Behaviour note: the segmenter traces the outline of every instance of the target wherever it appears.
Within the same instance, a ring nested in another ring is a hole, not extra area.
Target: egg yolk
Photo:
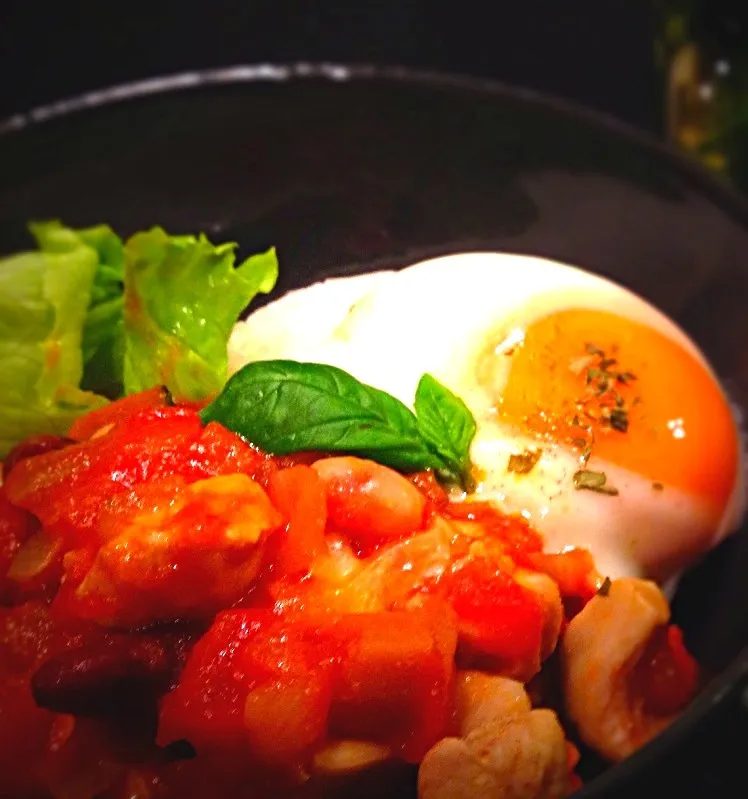
[[[722,391],[700,361],[674,341],[649,326],[603,311],[577,309],[558,312],[536,321],[525,330],[523,340],[511,349],[492,348],[485,358],[509,360],[503,387],[494,385],[498,418],[543,440],[573,448],[582,458],[603,459],[652,480],[653,487],[671,486],[700,497],[721,511],[733,491],[738,457],[737,427]],[[493,373],[483,360],[483,375]]]

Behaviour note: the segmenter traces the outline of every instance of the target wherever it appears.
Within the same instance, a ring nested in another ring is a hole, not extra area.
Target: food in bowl
[[[700,672],[674,624],[661,585],[731,532],[742,511],[742,457],[731,407],[703,356],[675,325],[638,297],[588,273],[550,262],[498,254],[460,255],[390,272],[330,281],[287,295],[233,324],[256,293],[271,291],[278,268],[272,251],[234,267],[232,248],[155,229],[122,241],[105,226],[78,232],[54,224],[36,227],[40,250],[0,262],[0,275],[25,276],[26,328],[8,325],[3,334],[27,353],[14,388],[0,395],[0,429],[7,444],[0,500],[0,634],[1,794],[82,798],[327,796],[334,788],[356,794],[356,780],[414,779],[421,799],[512,795],[552,799],[574,792],[580,742],[612,761],[622,760],[668,725],[700,688]]]

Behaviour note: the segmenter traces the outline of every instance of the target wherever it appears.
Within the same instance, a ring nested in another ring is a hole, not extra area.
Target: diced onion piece
[[[51,566],[58,552],[60,544],[59,540],[54,540],[43,530],[34,534],[23,544],[14,557],[8,570],[7,577],[16,582],[26,582],[38,576]]]
[[[387,761],[391,759],[391,752],[389,747],[378,743],[356,740],[340,740],[331,742],[314,755],[313,766],[314,771],[322,775],[331,776],[342,775],[362,770]]]

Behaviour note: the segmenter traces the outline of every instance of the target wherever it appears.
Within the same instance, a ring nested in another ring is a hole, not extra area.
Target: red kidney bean
[[[38,435],[26,439],[13,447],[6,457],[3,462],[3,473],[5,478],[9,474],[13,467],[23,460],[52,451],[61,449],[75,442],[71,439],[54,435]]]
[[[150,702],[168,690],[184,656],[176,639],[129,635],[115,635],[107,641],[85,644],[53,656],[43,663],[32,676],[31,686],[37,704],[54,712],[85,716],[102,716],[120,712],[135,704]]]

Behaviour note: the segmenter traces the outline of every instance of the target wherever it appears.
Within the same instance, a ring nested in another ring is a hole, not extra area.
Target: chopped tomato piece
[[[159,740],[163,744],[180,739],[188,739],[199,754],[248,756],[277,758],[272,751],[272,736],[279,735],[282,754],[292,760],[305,752],[324,732],[330,700],[324,669],[320,666],[316,643],[290,634],[269,611],[237,611],[222,612],[205,636],[196,644],[188,659],[176,689],[164,698],[160,715]],[[291,694],[298,703],[294,708],[284,704],[279,710],[279,717],[264,713],[270,700],[282,696],[284,686],[289,686]],[[308,694],[299,689],[300,681],[306,679],[311,688]],[[282,731],[278,722],[280,717],[291,725]],[[298,718],[296,722],[289,720],[294,711]]]
[[[271,475],[268,484],[268,493],[271,500],[287,521],[285,531],[278,536],[275,564],[280,574],[291,575],[307,572],[315,559],[326,551],[324,536],[326,517],[326,497],[323,485],[315,470],[307,466],[300,465],[278,471]]]
[[[126,492],[139,484],[173,473],[183,459],[186,448],[201,435],[202,425],[197,414],[177,408],[163,408],[140,412],[131,418],[128,424],[116,427],[107,435],[22,461],[11,472],[5,485],[11,501],[35,514],[49,532],[68,538],[68,546],[89,544],[96,540],[98,521],[102,509],[114,494]]]
[[[231,752],[240,757],[253,757],[264,763],[282,761],[288,764],[310,754],[313,747],[321,742],[330,722],[331,735],[381,741],[400,750],[404,757],[415,762],[444,734],[449,720],[455,636],[437,625],[449,625],[449,614],[430,609],[401,613],[279,617],[262,610],[238,610],[221,613],[207,634],[196,644],[183,670],[178,687],[163,699],[158,740],[163,743],[186,737],[201,755]]]
[[[503,670],[523,672],[522,663],[539,663],[545,616],[541,600],[533,591],[521,586],[509,575],[499,570],[487,560],[470,558],[444,577],[447,598],[457,615],[460,646],[464,655],[498,661]]]
[[[150,483],[157,486],[162,481],[180,479],[188,483],[214,476],[237,473],[253,476],[273,467],[268,459],[237,436],[216,423],[211,423],[204,428],[196,411],[181,407],[163,407],[140,411],[129,417],[127,424],[117,425],[105,435],[23,461],[14,468],[6,483],[8,496],[13,503],[34,513],[42,522],[49,533],[63,537],[66,549],[94,544],[102,538],[101,519],[111,505],[126,501],[128,493]]]
[[[369,550],[390,539],[405,537],[423,528],[426,500],[422,493],[406,478],[395,471],[373,461],[352,457],[336,457],[319,460],[313,464],[326,489],[328,522],[330,529],[349,535],[362,550]]]
[[[250,445],[237,435],[216,422],[210,422],[205,427],[198,439],[189,449],[183,463],[176,467],[175,471],[189,481],[214,476],[241,473],[256,479],[264,485],[276,468],[271,459]]]
[[[83,441],[90,438],[110,426],[126,421],[140,411],[155,408],[164,407],[171,404],[168,391],[164,386],[160,386],[123,397],[99,409],[91,411],[77,419],[70,428],[69,436],[76,441]]]
[[[350,638],[348,653],[341,663],[333,699],[331,730],[334,737],[362,739],[388,744],[407,761],[417,763],[445,733],[450,719],[456,633],[447,607],[437,616],[433,610],[349,615],[341,620],[334,634]]]
[[[652,638],[638,666],[636,678],[643,694],[645,710],[656,715],[669,716],[681,711],[693,698],[697,692],[699,680],[699,670],[696,662],[686,649],[680,628],[673,624],[660,629]]]

